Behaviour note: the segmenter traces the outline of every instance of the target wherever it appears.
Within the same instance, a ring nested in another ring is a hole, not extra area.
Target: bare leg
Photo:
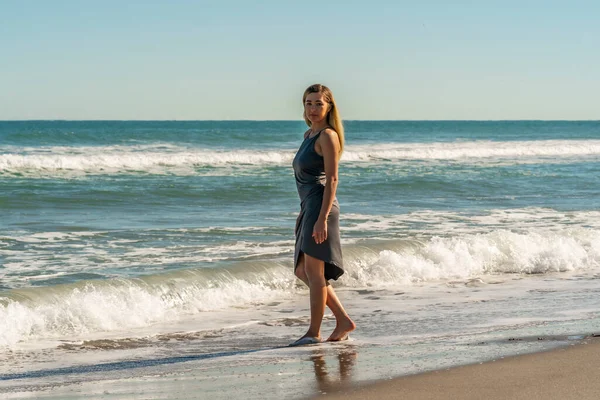
[[[320,339],[321,335],[320,329],[325,309],[327,297],[327,283],[324,276],[324,262],[305,254],[304,256],[305,272],[308,279],[310,296],[310,304],[311,318],[309,328],[305,336],[312,337]]]
[[[348,315],[334,291],[333,287],[327,284],[326,306],[330,308],[336,319],[336,327],[334,331],[327,340],[330,341],[337,341],[346,338],[347,334],[355,329],[356,325]],[[305,269],[304,254],[301,254],[295,273],[296,276],[308,286],[310,287],[308,278]]]
[[[348,335],[351,331],[355,330],[356,326],[352,319],[348,315],[334,291],[333,287],[327,285],[327,304],[332,311],[336,318],[336,327],[327,340],[328,341],[338,341],[346,339]]]

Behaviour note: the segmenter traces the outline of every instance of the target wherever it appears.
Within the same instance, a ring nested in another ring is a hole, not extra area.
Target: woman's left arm
[[[318,219],[313,229],[313,236],[317,244],[324,242],[327,238],[327,218],[331,210],[335,197],[338,181],[338,170],[340,145],[338,136],[336,132],[330,129],[326,129],[320,136],[318,140],[324,160],[324,169],[326,177],[326,181],[321,209]]]

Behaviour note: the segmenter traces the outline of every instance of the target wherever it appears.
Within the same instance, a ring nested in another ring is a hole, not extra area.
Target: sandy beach
[[[201,330],[189,322],[156,336],[133,336],[126,338],[92,338],[84,342],[61,342],[54,347],[26,348],[24,344],[0,358],[0,397],[8,399],[178,399],[297,399],[319,397],[438,399],[551,398],[572,399],[598,398],[599,385],[593,384],[600,347],[600,339],[590,337],[597,329],[597,318],[587,318],[576,322],[586,330],[574,331],[571,318],[589,314],[566,309],[565,294],[576,292],[564,282],[546,280],[521,280],[493,286],[484,292],[466,285],[453,288],[446,285],[408,289],[399,296],[396,291],[378,291],[375,299],[371,290],[340,290],[339,294],[362,322],[350,341],[297,347],[287,347],[296,333],[307,325],[308,306],[299,298],[255,307],[255,314],[268,316],[255,323],[247,323],[248,312],[211,313],[212,319],[217,325],[238,323],[228,329]],[[510,320],[516,326],[496,329],[497,323],[506,324],[505,310],[512,315],[517,306],[514,299],[518,299],[521,312],[529,306],[522,296],[514,296],[525,289],[535,304],[548,304],[553,301],[559,307],[553,315],[568,319],[549,322],[546,318],[535,330],[523,322],[523,314]],[[484,314],[487,321],[495,321],[491,328],[476,326],[466,330],[464,322]],[[596,294],[595,281],[576,279],[580,293]],[[323,332],[332,332],[335,322],[333,316],[326,315]],[[434,314],[445,320],[437,325],[431,322]],[[584,303],[587,310],[593,310],[595,300]],[[552,289],[561,285],[562,292]]]
[[[339,391],[335,393],[317,397],[331,399],[408,399],[423,400],[446,399],[525,399],[529,400],[544,399],[579,400],[600,398],[600,382],[598,378],[598,368],[600,364],[600,337],[591,337],[579,343],[549,351],[504,358],[484,363],[463,366],[397,378],[372,384],[361,385]]]

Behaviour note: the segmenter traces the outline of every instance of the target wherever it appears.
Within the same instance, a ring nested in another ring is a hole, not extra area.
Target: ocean
[[[52,392],[77,396],[75,384],[100,397],[109,395],[117,382],[178,374],[183,378],[177,395],[163,393],[159,383],[144,385],[149,398],[185,398],[190,392],[214,398],[264,398],[264,391],[293,399],[324,391],[316,365],[335,364],[327,376],[363,381],[418,372],[542,349],[600,332],[600,121],[345,121],[346,145],[339,171],[340,224],[346,273],[333,284],[357,327],[350,342],[311,349],[284,347],[305,333],[308,322],[308,291],[293,275],[294,223],[300,207],[291,164],[306,127],[303,121],[0,121],[0,393],[15,399]],[[334,327],[332,315],[325,315],[324,336]],[[238,386],[264,377],[260,385]]]

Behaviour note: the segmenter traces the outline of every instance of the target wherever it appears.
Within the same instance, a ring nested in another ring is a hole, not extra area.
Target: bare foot
[[[309,331],[305,332],[307,333],[301,337],[301,339],[308,338],[313,338],[319,341],[321,341],[321,335],[319,331],[317,334],[315,334],[309,330]]]
[[[314,344],[321,343],[321,341],[320,337],[304,336],[303,337],[294,342],[289,344],[289,346],[300,346]]]
[[[347,339],[349,333],[356,329],[356,325],[348,316],[344,320],[338,321],[336,327],[330,336],[326,341],[341,341]]]

